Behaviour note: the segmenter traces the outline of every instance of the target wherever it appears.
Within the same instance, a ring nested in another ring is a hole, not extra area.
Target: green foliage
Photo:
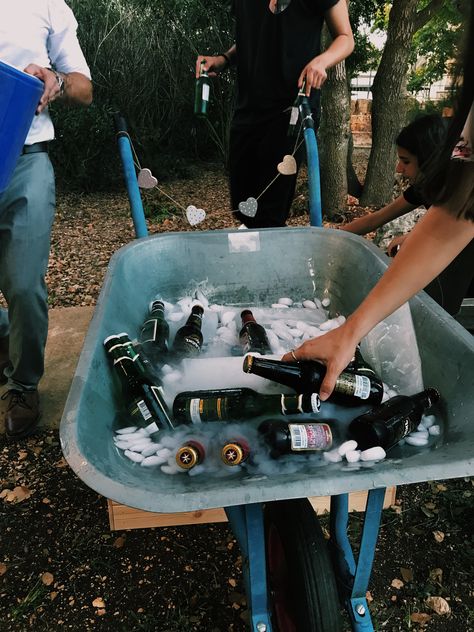
[[[421,103],[412,97],[408,102],[407,115],[407,119],[408,123],[412,121],[421,115],[434,114],[442,115],[444,108],[452,106],[452,102],[450,99],[446,99],[437,101],[425,101]]]
[[[460,31],[462,27],[462,15],[457,3],[446,1],[427,24],[417,31],[414,35],[410,60],[412,71],[408,79],[407,87],[409,91],[415,93],[437,81],[451,71],[452,60],[458,58],[458,46],[460,39]],[[422,7],[428,3],[424,0]]]
[[[120,164],[111,115],[119,110],[125,118],[141,165],[150,168],[159,181],[183,171],[183,165],[199,158],[224,158],[233,94],[233,77],[228,73],[213,81],[209,118],[213,127],[197,126],[193,114],[196,57],[198,53],[215,54],[228,48],[233,40],[233,22],[229,11],[217,0],[117,0],[68,0],[79,24],[78,35],[92,74],[94,86],[94,105],[86,109],[55,107],[53,113],[58,141],[52,151],[59,183],[71,188],[106,189],[114,188],[122,181]]]

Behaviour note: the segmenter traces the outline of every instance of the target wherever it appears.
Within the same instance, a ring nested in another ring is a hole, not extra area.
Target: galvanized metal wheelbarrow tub
[[[215,300],[245,305],[268,305],[282,296],[320,296],[328,289],[334,310],[347,315],[357,306],[384,271],[389,259],[370,243],[346,232],[316,228],[288,228],[253,231],[221,231],[156,235],[137,240],[118,251],[112,259],[83,348],[61,422],[61,439],[64,455],[77,475],[90,487],[109,498],[132,507],[155,512],[182,512],[224,506],[246,561],[245,570],[253,631],[276,630],[270,615],[272,606],[266,581],[265,540],[262,509],[274,501],[331,495],[331,540],[333,544],[335,571],[341,578],[354,630],[373,630],[365,596],[370,575],[385,490],[387,486],[474,475],[474,433],[471,426],[474,410],[474,338],[422,292],[410,304],[420,352],[425,385],[437,387],[444,398],[438,412],[444,423],[444,435],[435,449],[408,448],[400,458],[389,458],[372,468],[348,473],[335,464],[302,473],[244,480],[244,475],[220,480],[170,476],[125,462],[113,447],[112,436],[116,392],[102,344],[103,339],[115,331],[136,331],[151,297],[159,293],[171,300],[180,296],[191,280],[207,280],[216,290]],[[356,564],[346,533],[348,491],[370,490],[360,551]],[[251,243],[250,250],[242,251],[237,243],[245,238]],[[308,274],[308,260],[312,260],[315,276]]]

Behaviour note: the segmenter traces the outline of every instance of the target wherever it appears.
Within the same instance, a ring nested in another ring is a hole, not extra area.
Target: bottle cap
[[[223,461],[226,465],[233,466],[239,465],[244,460],[246,455],[242,447],[237,443],[232,443],[232,442],[225,445],[222,449],[221,453],[221,457]]]
[[[103,344],[105,346],[107,346],[110,341],[118,339],[121,336],[118,334],[114,334],[109,336],[104,339]]]
[[[199,454],[198,450],[194,447],[190,445],[185,445],[178,449],[176,456],[176,462],[179,467],[183,469],[190,469],[199,463]]]

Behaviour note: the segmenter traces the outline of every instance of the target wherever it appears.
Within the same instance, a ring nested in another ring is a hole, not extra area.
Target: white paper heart
[[[245,202],[240,202],[238,206],[239,211],[244,215],[251,218],[255,217],[257,212],[258,207],[258,203],[256,199],[250,196]]]
[[[158,183],[157,179],[153,176],[149,168],[145,168],[140,170],[137,177],[138,185],[140,188],[147,189],[154,188]]]
[[[189,205],[186,210],[186,216],[190,225],[193,226],[198,224],[204,220],[206,216],[206,212],[202,209],[199,209],[193,205]]]
[[[282,162],[277,165],[277,169],[280,174],[285,175],[291,175],[296,174],[297,170],[297,164],[295,158],[291,155],[285,155]]]

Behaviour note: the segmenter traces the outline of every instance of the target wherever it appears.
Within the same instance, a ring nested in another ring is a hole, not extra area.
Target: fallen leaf
[[[116,538],[113,544],[113,547],[118,549],[123,547],[126,541],[126,537],[124,536],[120,536]]]
[[[437,508],[436,507],[435,503],[431,502],[428,502],[423,505],[429,510],[433,510]]]
[[[437,488],[440,492],[444,492],[447,491],[447,487],[443,484],[437,484]]]
[[[42,501],[43,504],[49,504],[51,503],[50,499],[46,498],[43,498]]]
[[[402,581],[399,579],[396,578],[392,580],[391,585],[393,587],[397,589],[401,589],[404,585],[403,581]]]
[[[426,605],[431,609],[437,614],[442,615],[450,613],[450,607],[447,601],[443,598],[439,596],[428,597],[425,601]]]
[[[443,570],[440,568],[435,568],[430,571],[429,576],[429,580],[434,583],[439,583],[441,586],[443,574]]]
[[[444,538],[445,538],[445,534],[441,531],[440,531],[437,530],[432,532],[435,540],[439,543],[443,542]]]
[[[424,613],[412,613],[410,617],[410,620],[415,623],[417,623],[423,625],[429,622],[431,618],[430,614]]]
[[[193,570],[193,567],[191,565],[187,565],[183,568],[185,568],[185,571],[190,572],[194,571]]]
[[[405,568],[400,568],[400,570],[402,577],[405,582],[409,582],[413,581],[413,572],[411,569]]]
[[[57,468],[63,468],[68,466],[68,465],[67,461],[63,458],[62,458],[53,465]]]
[[[0,576],[4,575],[7,571],[7,567],[6,564],[2,563],[0,563]]]
[[[0,497],[4,497],[6,502],[21,502],[27,499],[31,496],[31,491],[25,486],[18,486],[11,490],[3,490]]]
[[[54,591],[52,592],[51,592],[49,596],[50,596],[50,600],[52,601],[57,597],[58,593],[59,592]]]
[[[229,580],[228,578],[228,583],[233,587],[235,587],[237,583],[235,579],[231,578]]]
[[[28,455],[27,451],[23,450],[20,450],[18,453],[18,459],[20,460],[24,460],[27,456]]]
[[[44,585],[48,586],[52,584],[54,580],[54,578],[52,574],[48,572],[46,572],[41,575],[41,580]]]
[[[106,614],[106,612],[105,608],[101,608],[97,610],[96,613],[98,616],[102,616]]]
[[[96,608],[105,608],[105,604],[102,598],[99,597],[93,600],[92,605]]]
[[[371,603],[373,600],[373,598],[370,591],[367,591],[366,594],[366,599],[368,603]]]

